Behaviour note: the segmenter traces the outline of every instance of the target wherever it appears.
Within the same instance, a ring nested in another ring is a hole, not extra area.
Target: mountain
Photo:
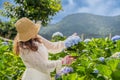
[[[85,38],[98,37],[105,37],[109,35],[111,33],[113,35],[120,35],[120,16],[102,16],[90,14],[84,13],[79,13],[75,14],[69,15],[65,17],[59,22],[55,24],[51,24],[46,27],[42,27],[39,33],[41,34],[39,35],[41,35],[49,39],[50,39],[53,33],[58,31],[63,33],[63,35],[68,36],[70,36],[72,33],[77,32],[79,35],[84,34]]]

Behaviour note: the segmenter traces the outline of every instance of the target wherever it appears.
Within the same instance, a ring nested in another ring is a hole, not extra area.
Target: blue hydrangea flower
[[[73,37],[69,37],[67,40],[71,45],[72,47],[74,44],[74,38]]]
[[[66,74],[67,74],[71,72],[73,72],[73,68],[71,67],[64,67],[61,69],[61,73]]]
[[[69,41],[65,41],[65,46],[68,47],[66,48],[71,47],[71,43]]]
[[[85,39],[84,42],[87,43],[91,41],[91,39]]]
[[[60,72],[55,75],[55,80],[61,77],[62,75],[67,74],[71,72],[73,72],[73,68],[71,67],[63,67],[60,71]]]
[[[53,33],[52,37],[59,36],[63,37],[63,34],[60,32],[56,32],[54,33]]]
[[[104,57],[101,57],[100,56],[99,61],[104,62],[105,60],[105,58]]]
[[[65,45],[67,48],[73,46],[74,44],[70,38],[69,38],[65,40]]]
[[[79,36],[75,36],[74,39],[75,37],[74,42],[74,44],[77,44],[82,41]]]
[[[110,39],[113,41],[115,41],[120,40],[120,36],[118,35],[114,36]]]
[[[100,72],[96,69],[92,72],[98,74]]]
[[[68,37],[65,41],[65,45],[67,48],[79,43],[81,41],[82,41],[79,36],[72,36]]]
[[[6,46],[7,44],[8,46],[8,42],[2,42],[2,44]]]

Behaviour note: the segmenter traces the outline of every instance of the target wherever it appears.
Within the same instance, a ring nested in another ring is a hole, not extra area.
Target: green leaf
[[[69,74],[68,76],[69,80],[76,80],[78,76],[77,73],[72,73],[74,74]]]
[[[78,80],[86,80],[84,78],[86,77],[84,76],[80,77],[79,76]]]
[[[96,68],[98,69],[99,73],[103,75],[109,77],[107,78],[111,78],[111,73],[113,72],[109,69],[111,68],[105,65],[99,64],[101,65],[97,65]]]
[[[113,72],[114,71],[115,71],[118,65],[119,62],[120,64],[120,60],[116,59],[109,59],[107,62],[107,64]]]
[[[120,70],[118,70],[114,71],[111,75],[113,80],[119,80],[120,78]]]

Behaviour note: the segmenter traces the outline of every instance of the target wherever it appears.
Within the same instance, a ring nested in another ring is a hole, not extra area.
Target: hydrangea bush
[[[55,32],[54,34],[53,32],[52,38],[58,36],[63,37],[63,34],[60,32]]]
[[[70,47],[69,47],[62,52],[58,54],[50,54],[49,59],[53,60],[57,60],[67,55],[75,56],[73,57],[77,59],[70,65],[65,65],[60,71],[60,73],[52,72],[51,75],[54,79],[59,80],[119,80],[120,78],[120,41],[118,40],[115,42],[112,41],[112,39],[104,38],[93,38],[95,39],[90,39],[90,40],[86,45],[86,42],[82,41],[77,41],[79,42],[75,44]],[[20,80],[21,77],[23,72],[25,69],[25,67],[20,58],[14,55],[14,54],[12,51],[12,41],[8,42],[6,42],[2,40],[0,40],[0,80]],[[53,38],[52,37],[52,41],[58,41],[63,40],[63,41],[67,40],[67,38],[63,36],[63,37],[58,36]]]
[[[0,40],[0,80],[20,80],[21,78],[21,76],[25,68],[25,67],[22,62],[22,61],[19,57],[15,56],[16,55],[12,52],[12,48],[13,42],[12,41],[8,41],[10,42],[6,41]]]
[[[120,78],[119,71],[120,73],[120,60],[119,55],[120,47],[120,43],[119,39],[115,44],[111,39],[107,38],[93,38],[95,39],[90,39],[86,45],[86,41],[81,41],[77,44],[73,45],[74,46],[69,47],[65,50],[59,54],[53,55],[51,53],[51,59],[58,59],[65,56],[66,55],[71,55],[76,57],[76,61],[75,61],[70,65],[67,67],[71,67],[73,68],[73,72],[66,74],[61,75],[53,73],[51,74],[55,74],[52,76],[59,75],[60,78],[56,79],[57,80],[119,80]],[[117,57],[116,59],[115,57],[116,55]],[[114,59],[113,57],[114,56]]]
[[[55,80],[58,79],[60,79],[62,75],[66,75],[72,72],[73,72],[73,68],[72,67],[68,67],[67,66],[63,67],[57,74],[56,72],[55,79]]]
[[[51,41],[55,42],[61,40],[65,40],[67,38],[64,36],[63,35],[61,32],[56,32],[52,34],[52,38]]]

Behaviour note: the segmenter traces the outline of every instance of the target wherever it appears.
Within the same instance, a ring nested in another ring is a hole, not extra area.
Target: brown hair
[[[41,39],[38,37],[31,39],[25,42],[22,41],[18,42],[16,37],[15,36],[13,47],[13,52],[17,55],[19,55],[20,50],[20,46],[22,49],[29,49],[33,51],[37,51],[38,50],[38,46],[34,43],[37,42],[42,43]]]

